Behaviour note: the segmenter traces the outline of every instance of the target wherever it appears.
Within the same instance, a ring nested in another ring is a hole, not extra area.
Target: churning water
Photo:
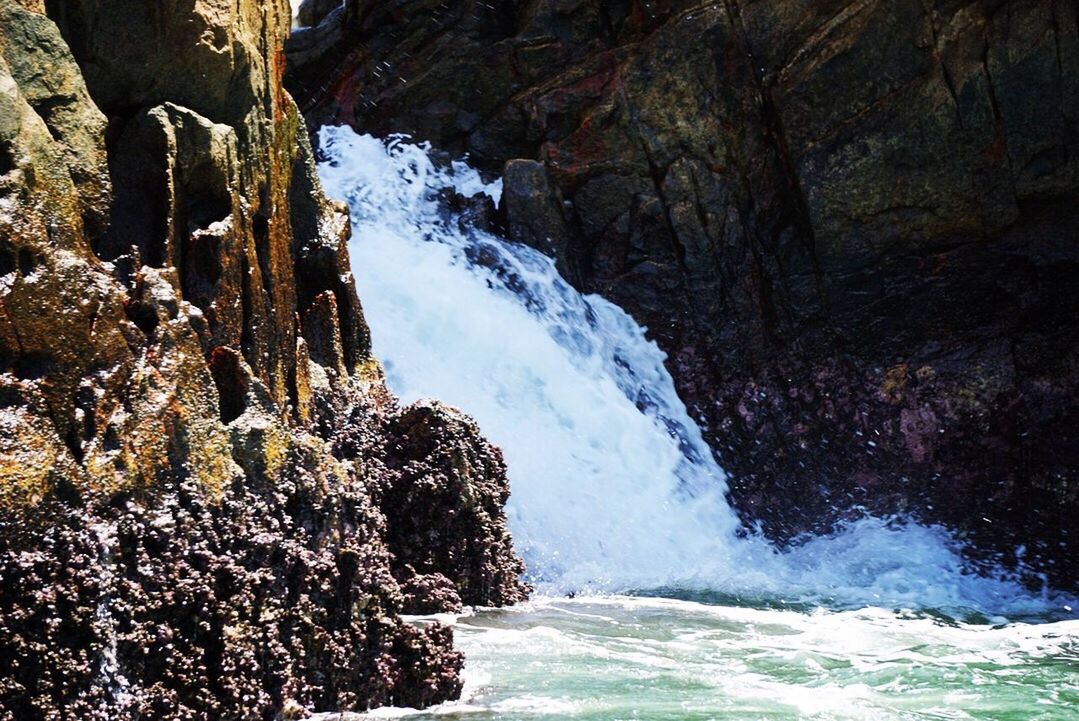
[[[755,534],[739,534],[739,521],[725,499],[726,479],[674,389],[661,352],[625,311],[597,296],[581,296],[559,276],[550,258],[472,227],[439,205],[439,194],[501,194],[464,163],[434,165],[424,148],[396,138],[387,143],[342,128],[322,128],[320,174],[329,194],[348,201],[353,219],[352,266],[388,383],[404,401],[436,397],[474,415],[486,435],[504,449],[513,492],[507,511],[514,540],[542,597],[529,606],[457,619],[458,639],[468,653],[471,705],[450,705],[440,713],[485,713],[497,718],[1023,718],[1059,711],[1076,700],[1075,621],[1001,629],[947,625],[959,619],[1004,623],[1007,618],[1070,618],[1073,600],[1043,589],[1034,593],[1003,572],[992,578],[971,573],[945,529],[869,517],[781,553]],[[1001,714],[962,716],[942,712],[989,682],[1017,677],[1022,689],[1001,696]],[[890,694],[919,684],[932,690],[912,693],[909,707],[885,703]],[[640,596],[572,601],[556,598],[567,593],[634,593]],[[1030,702],[1033,715],[1009,716],[1007,709]]]

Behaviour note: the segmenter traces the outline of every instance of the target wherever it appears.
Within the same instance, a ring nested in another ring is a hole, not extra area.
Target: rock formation
[[[290,39],[290,85],[311,124],[346,123],[375,134],[406,132],[506,177],[503,222],[510,236],[556,254],[565,275],[581,289],[602,293],[630,311],[670,355],[669,367],[732,480],[731,496],[744,517],[781,541],[827,526],[860,507],[883,513],[906,512],[959,529],[986,551],[1018,556],[1062,586],[1079,583],[1079,477],[1077,326],[1079,104],[1079,11],[1067,0],[531,0],[348,0]]]
[[[501,512],[508,492],[502,456],[482,439],[469,419],[436,403],[401,409],[383,385],[348,267],[348,214],[322,196],[302,119],[281,81],[291,15],[287,1],[0,0],[0,719],[268,719],[394,703],[422,706],[457,696],[461,659],[447,627],[407,625],[400,613],[515,602],[526,594]]]

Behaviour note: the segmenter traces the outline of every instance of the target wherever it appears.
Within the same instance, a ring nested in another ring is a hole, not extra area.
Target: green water
[[[650,598],[610,598],[541,600],[515,609],[482,611],[455,620],[457,642],[467,655],[463,700],[425,712],[383,708],[366,718],[544,720],[557,719],[705,721],[711,719],[986,719],[1010,721],[1079,719],[1079,620],[992,626],[958,623],[941,617],[872,609],[839,612],[756,609]]]

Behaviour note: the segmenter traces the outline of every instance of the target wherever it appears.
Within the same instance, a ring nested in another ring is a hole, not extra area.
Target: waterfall
[[[487,183],[464,162],[435,165],[426,147],[397,136],[386,142],[336,126],[320,130],[320,175],[328,193],[348,202],[353,222],[352,267],[373,337],[374,351],[383,362],[391,389],[406,402],[435,396],[473,416],[489,439],[503,447],[513,491],[507,510],[515,542],[541,592],[670,590],[715,592],[751,599],[855,605],[879,605],[977,609],[989,613],[1041,613],[1065,602],[1045,592],[1032,594],[1007,574],[984,578],[967,570],[955,541],[944,529],[890,519],[866,518],[782,553],[757,534],[745,533],[725,499],[726,477],[679,398],[664,364],[665,356],[628,314],[602,297],[581,295],[560,277],[552,260],[531,248],[503,240],[440,208],[438,197],[451,189],[467,197],[483,192],[498,202],[501,183]]]

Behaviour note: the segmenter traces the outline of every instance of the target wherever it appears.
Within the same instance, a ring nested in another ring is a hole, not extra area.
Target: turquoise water
[[[672,599],[611,597],[603,598],[543,599],[509,610],[483,610],[454,620],[457,642],[467,655],[463,700],[424,712],[384,708],[361,718],[455,719],[516,721],[637,719],[641,721],[967,719],[1010,721],[1079,719],[1079,620],[997,626],[964,624],[940,617],[873,609],[811,612],[708,605]]]

